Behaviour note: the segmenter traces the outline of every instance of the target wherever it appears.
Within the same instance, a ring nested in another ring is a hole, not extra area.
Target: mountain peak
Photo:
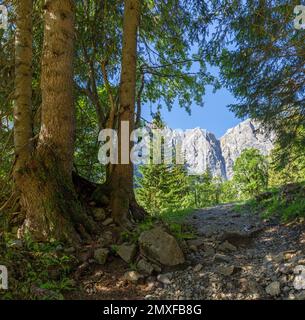
[[[251,119],[247,119],[236,126],[227,130],[227,132],[219,139],[212,133],[199,127],[186,130],[185,139],[186,137],[185,148],[190,151],[186,155],[186,161],[190,172],[194,174],[201,173],[204,171],[209,170],[213,176],[219,176],[225,179],[231,179],[233,175],[233,168],[235,160],[239,157],[243,150],[249,148],[256,148],[264,155],[268,155],[273,147],[274,135],[272,134],[268,134],[259,124],[259,123]],[[196,140],[198,136],[198,140],[204,137],[204,144],[202,150],[202,145],[198,147],[198,144],[194,143]]]

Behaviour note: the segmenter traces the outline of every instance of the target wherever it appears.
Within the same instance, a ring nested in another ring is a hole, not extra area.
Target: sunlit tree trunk
[[[15,156],[16,160],[14,170],[14,177],[18,180],[18,172],[23,168],[31,153],[32,149],[31,139],[32,137],[32,117],[31,113],[32,107],[32,9],[33,5],[32,0],[25,0],[23,1],[18,1],[16,5],[16,14],[17,20],[16,25],[15,48],[15,90],[14,113],[14,134]]]
[[[121,145],[122,141],[121,130],[121,124],[123,120],[129,123],[129,134],[134,129],[135,117],[136,76],[137,50],[137,35],[139,26],[140,12],[140,0],[124,0],[123,42],[121,76],[119,98],[120,107],[119,110],[119,128],[118,132],[119,142],[119,161],[121,161],[122,150]],[[135,210],[136,205],[133,188],[133,167],[132,163],[124,164],[113,165],[110,179],[112,187],[111,206],[113,219],[120,225],[126,225],[128,222],[128,216],[129,212]],[[125,154],[125,158],[129,156]],[[132,147],[130,142],[130,148]]]
[[[73,153],[74,149],[75,113],[73,99],[73,54],[74,32],[74,3],[70,0],[47,0],[45,4],[45,23],[42,62],[41,88],[42,92],[41,127],[35,152],[27,164],[21,184],[22,195],[21,202],[26,214],[26,219],[21,232],[29,232],[36,240],[48,240],[52,239],[65,240],[78,240],[78,231],[93,231],[94,227],[93,223],[84,212],[73,187],[72,178]]]

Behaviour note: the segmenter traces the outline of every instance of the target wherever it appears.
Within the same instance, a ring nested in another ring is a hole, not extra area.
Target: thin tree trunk
[[[16,160],[14,170],[14,178],[18,180],[18,172],[23,168],[31,153],[32,149],[31,139],[32,137],[32,60],[32,7],[33,5],[32,0],[26,0],[22,1],[18,1],[16,7],[16,15],[17,17],[15,43],[15,91],[14,114],[14,136],[15,154]]]
[[[119,128],[118,132],[119,148],[119,161],[122,160],[122,140],[126,137],[122,137],[121,124],[123,120],[129,122],[129,134],[134,129],[135,115],[136,76],[137,50],[137,34],[139,25],[140,13],[140,0],[124,0],[123,40],[122,59],[121,76],[119,98],[120,107],[119,110]],[[128,216],[129,212],[135,204],[135,200],[133,188],[133,165],[130,163],[114,165],[111,174],[111,183],[112,189],[111,204],[112,214],[114,221],[123,226],[128,224]],[[129,155],[123,155],[127,159]],[[131,150],[132,145],[129,141]]]

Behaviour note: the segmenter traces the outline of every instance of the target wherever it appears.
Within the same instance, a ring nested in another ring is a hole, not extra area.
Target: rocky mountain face
[[[209,169],[213,176],[219,176],[225,179],[231,179],[233,175],[233,168],[234,162],[244,149],[251,148],[256,148],[264,155],[270,154],[269,153],[273,147],[274,135],[269,135],[254,121],[249,119],[242,122],[235,127],[228,130],[223,137],[217,139],[213,133],[211,133],[204,129],[198,128],[190,129],[185,131],[183,137],[183,147],[185,151],[185,157],[188,170],[190,174],[201,174]],[[175,140],[174,144],[177,144],[178,139],[173,139]]]
[[[273,147],[273,142],[276,137],[272,134],[268,134],[260,127],[258,123],[249,119],[243,122],[242,122],[235,127],[228,130],[223,137],[220,138],[220,144],[225,167],[226,178],[230,179],[233,175],[233,168],[234,162],[244,149],[255,148],[259,150],[263,155],[267,155]]]
[[[166,128],[162,131],[162,135],[167,142],[166,145],[170,147],[168,152],[172,153],[171,149],[184,151],[184,159],[181,163],[185,163],[189,174],[197,175],[206,172],[208,169],[215,178],[217,176],[223,179],[231,179],[233,175],[233,169],[234,163],[244,149],[251,148],[257,148],[263,155],[267,155],[273,147],[274,135],[267,134],[255,121],[249,119],[242,122],[235,127],[230,129],[218,140],[213,133],[199,127],[183,131]],[[152,134],[154,128],[146,126],[146,130]],[[137,165],[135,171],[138,175]]]
[[[220,141],[216,138],[214,134],[207,131],[207,130],[199,128],[190,129],[185,132],[184,143],[185,157],[188,170],[190,174],[201,174],[209,169],[214,176],[226,177],[226,171],[225,162],[222,153]]]
[[[223,137],[218,140],[213,133],[208,132],[203,129],[197,128],[189,130],[185,133],[185,147],[187,164],[190,170],[190,173],[196,174],[205,171],[209,169],[213,176],[219,176],[225,179],[231,179],[233,175],[233,166],[235,161],[240,155],[243,150],[249,148],[257,148],[263,155],[267,155],[273,147],[274,135],[269,135],[254,121],[249,119],[228,130]],[[197,141],[204,141],[198,146],[195,142]]]

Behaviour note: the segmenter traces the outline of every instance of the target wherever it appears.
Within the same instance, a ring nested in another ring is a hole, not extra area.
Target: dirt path
[[[299,278],[299,285],[304,289],[295,289],[296,266],[305,265],[305,228],[304,223],[292,223],[288,225],[281,224],[277,221],[264,221],[256,214],[244,212],[236,212],[234,204],[228,204],[196,211],[185,219],[185,223],[193,228],[198,238],[182,242],[186,255],[186,266],[181,270],[169,272],[160,277],[152,276],[134,284],[127,283],[122,280],[122,276],[129,266],[115,259],[106,267],[99,267],[90,271],[91,275],[85,277],[82,291],[69,298],[90,299],[209,299],[305,299],[305,278]]]
[[[188,262],[192,265],[185,271],[179,271],[172,275],[172,281],[165,290],[157,290],[157,294],[164,298],[220,299],[305,299],[305,290],[296,290],[294,286],[295,275],[294,270],[297,265],[305,265],[305,229],[304,224],[297,224],[283,225],[276,221],[263,221],[259,216],[252,213],[234,211],[234,205],[230,204],[196,211],[186,219],[186,223],[192,226],[198,235],[197,239],[188,241],[188,246],[191,250],[187,257]]]

